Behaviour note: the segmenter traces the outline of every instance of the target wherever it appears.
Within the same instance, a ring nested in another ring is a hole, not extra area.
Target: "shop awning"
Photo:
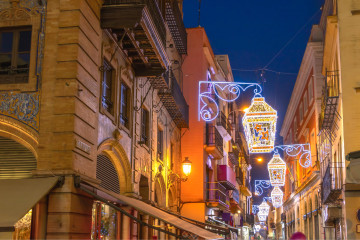
[[[20,219],[42,198],[54,187],[58,180],[58,177],[46,177],[42,178],[13,179],[0,179],[0,191],[1,195],[0,202],[0,228],[10,228],[14,226],[16,222]]]
[[[84,191],[92,195],[99,200],[102,201],[106,200],[114,202],[116,200],[120,203],[130,206],[141,212],[151,216],[160,220],[177,228],[191,233],[200,237],[204,239],[223,239],[223,237],[190,223],[175,216],[159,209],[139,200],[122,195],[114,193],[98,186],[96,186],[91,183],[82,181],[80,188]]]

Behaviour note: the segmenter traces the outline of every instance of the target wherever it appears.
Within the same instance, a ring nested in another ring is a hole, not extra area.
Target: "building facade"
[[[182,156],[180,147],[182,132],[189,126],[188,105],[182,93],[183,87],[181,65],[187,52],[186,32],[182,20],[181,1],[81,0],[77,1],[59,0],[52,1],[11,0],[0,2],[0,90],[0,187],[3,194],[8,196],[8,202],[2,204],[0,220],[0,238],[25,239],[59,238],[64,239],[159,239],[195,236],[205,239],[219,236],[180,218],[180,182],[186,178],[181,171]]]
[[[320,207],[320,190],[321,180],[319,171],[320,169],[317,152],[317,142],[319,131],[319,115],[321,111],[321,94],[323,83],[323,77],[321,73],[322,68],[323,46],[323,37],[321,28],[317,25],[314,25],[304,54],[298,75],[290,101],[280,133],[284,140],[284,145],[301,144],[309,144],[310,149],[307,146],[306,150],[310,150],[309,156],[299,154],[295,158],[286,154],[285,159],[287,166],[287,172],[285,184],[284,203],[281,211],[277,212],[282,224],[281,232],[284,234],[283,239],[289,239],[294,232],[303,232],[307,237],[307,239],[325,239],[324,230],[322,226],[322,221]],[[305,167],[307,159],[311,159],[311,162]]]
[[[359,160],[360,141],[358,135],[359,123],[357,119],[360,109],[356,103],[359,102],[359,50],[360,45],[359,36],[360,25],[359,20],[359,5],[357,1],[349,1],[325,1],[323,13],[320,23],[323,29],[325,38],[323,64],[322,72],[324,76],[324,88],[322,96],[322,110],[320,118],[320,131],[319,152],[321,167],[322,187],[323,220],[326,227],[326,237],[336,239],[356,239],[360,237],[357,227],[360,222],[357,213],[359,206],[359,173],[356,166]]]
[[[241,119],[236,102],[231,103],[221,100],[226,98],[226,93],[218,91],[220,97],[213,94],[211,97],[219,110],[218,115],[212,122],[199,121],[199,108],[198,103],[199,88],[207,85],[200,86],[199,81],[208,81],[210,85],[212,81],[233,82],[231,67],[227,55],[215,55],[203,27],[187,29],[188,37],[188,55],[185,59],[183,66],[184,82],[184,96],[189,105],[189,130],[183,135],[181,146],[182,155],[190,157],[193,161],[193,175],[188,181],[182,184],[181,191],[181,215],[206,223],[214,223],[221,227],[228,227],[230,231],[225,234],[249,239],[249,229],[252,225],[249,206],[251,193],[249,189],[249,167],[248,154],[245,139],[240,129]]]

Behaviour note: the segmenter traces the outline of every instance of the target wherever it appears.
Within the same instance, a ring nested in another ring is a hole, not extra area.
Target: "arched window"
[[[118,194],[120,193],[120,187],[118,175],[116,170],[110,159],[107,156],[103,155],[98,155],[97,159],[96,178],[100,180],[101,180],[100,186],[110,191],[112,191]]]

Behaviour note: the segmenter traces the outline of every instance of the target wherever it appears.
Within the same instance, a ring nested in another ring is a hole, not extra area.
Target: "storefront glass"
[[[116,239],[117,216],[116,210],[105,204],[101,202],[94,202],[92,212],[92,228],[91,239],[95,240],[102,239],[100,240],[105,240]]]
[[[16,228],[13,234],[13,240],[26,240],[30,239],[31,235],[31,224],[32,214],[32,210],[31,210],[13,226]]]

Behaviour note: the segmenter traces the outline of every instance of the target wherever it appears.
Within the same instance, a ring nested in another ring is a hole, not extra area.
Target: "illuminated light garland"
[[[284,186],[285,184],[286,164],[280,157],[280,155],[275,153],[273,156],[273,157],[268,164],[268,168],[270,180],[272,186]]]
[[[204,81],[200,81],[199,84],[198,109],[199,111],[199,120],[202,119],[207,122],[212,121],[218,117],[219,113],[219,105],[218,101],[221,100],[227,102],[233,102],[238,99],[241,93],[245,91],[251,87],[255,87],[254,91],[254,95],[262,93],[262,89],[260,85],[256,83],[230,82]]]
[[[274,147],[276,129],[277,113],[271,106],[266,103],[264,98],[260,94],[256,94],[252,101],[251,105],[245,113],[242,119],[242,124],[243,124],[248,146],[250,153],[256,153],[269,152],[273,151]]]
[[[259,205],[252,205],[252,212],[254,215],[258,213],[257,212],[259,211]]]
[[[311,157],[311,147],[309,143],[305,144],[299,144],[287,145],[283,145],[275,146],[274,149],[274,153],[277,154],[279,153],[279,150],[281,150],[286,154],[291,157],[299,157],[299,163],[303,168],[307,168],[310,167],[312,162]]]
[[[264,192],[263,188],[267,189],[271,187],[271,184],[269,180],[255,180],[255,193],[257,196],[261,196]]]
[[[278,208],[282,206],[283,202],[283,195],[284,195],[280,188],[278,187],[274,187],[273,191],[271,193],[272,203],[275,208]]]
[[[255,231],[258,232],[260,231],[261,227],[261,226],[257,224],[253,227],[255,227]],[[266,220],[266,219],[265,218],[265,220]]]

